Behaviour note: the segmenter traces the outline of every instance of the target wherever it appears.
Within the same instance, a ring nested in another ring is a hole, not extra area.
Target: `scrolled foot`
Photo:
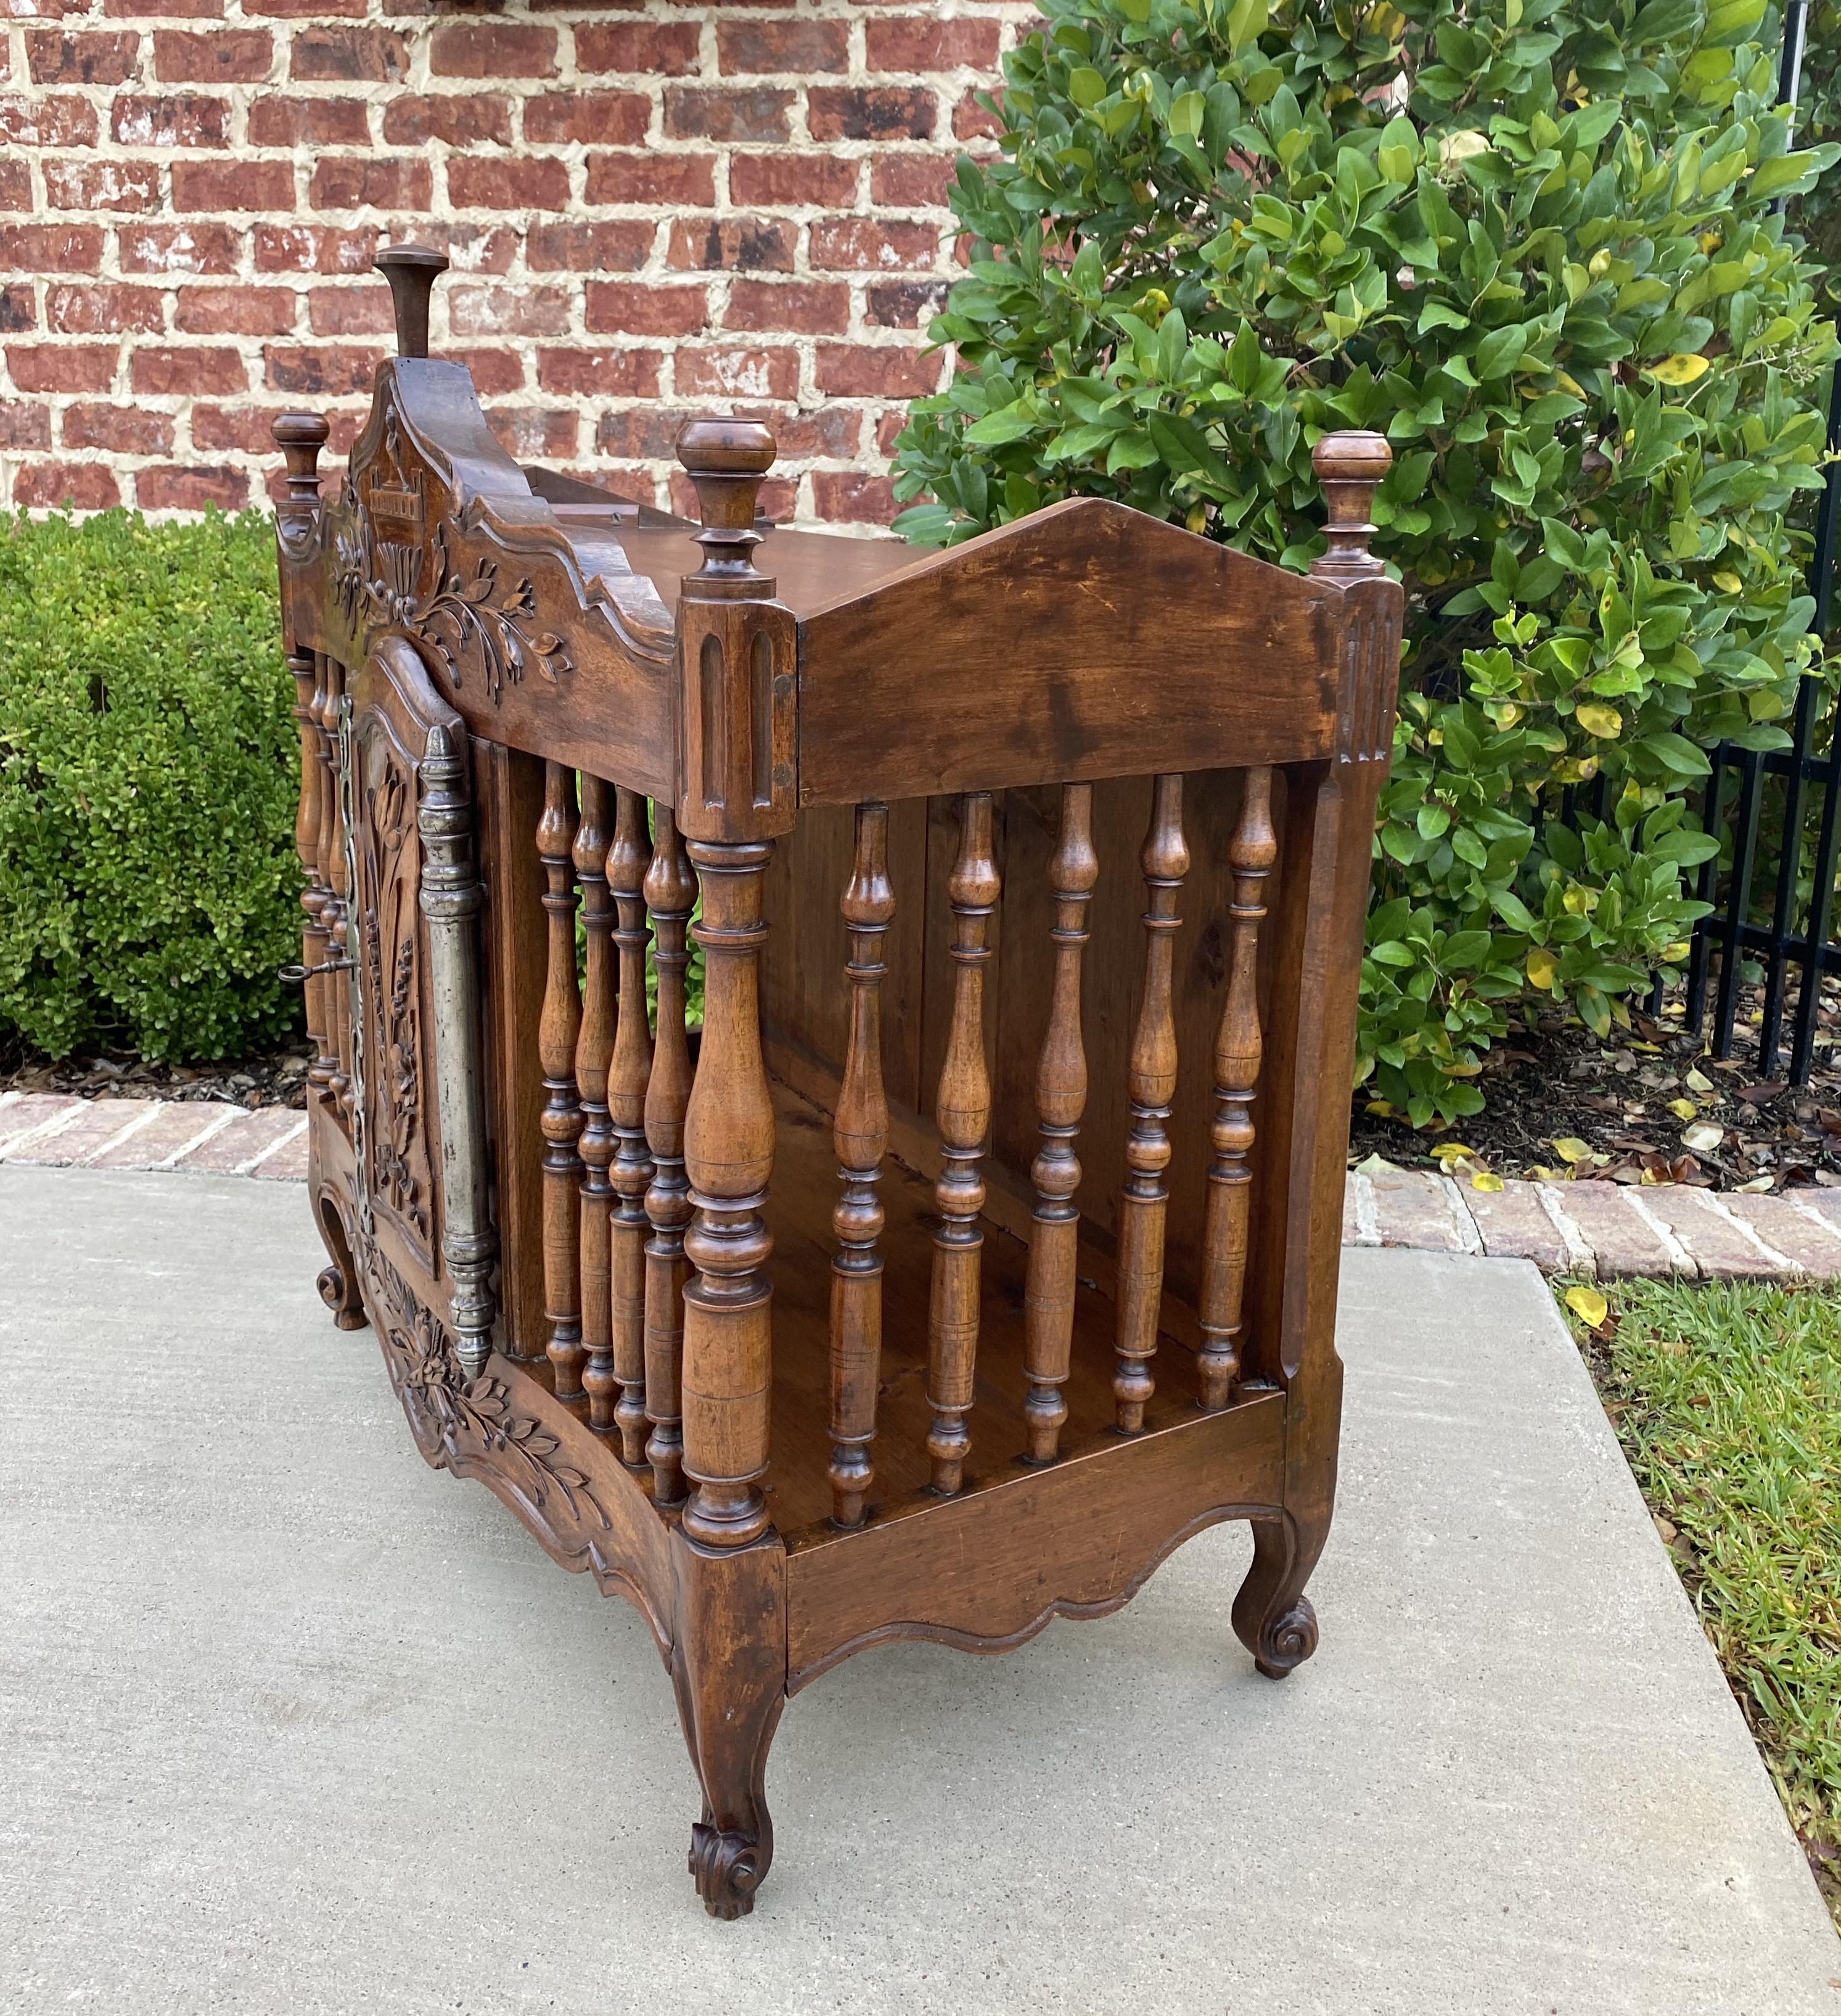
[[[752,1912],[755,1893],[766,1874],[770,1850],[764,1852],[761,1844],[740,1834],[721,1831],[707,1822],[694,1823],[688,1867],[708,1914],[722,1920],[733,1920]]]
[[[346,1331],[366,1327],[369,1321],[355,1292],[348,1284],[344,1269],[336,1262],[326,1267],[317,1277],[316,1287],[322,1299],[332,1311],[336,1327]]]
[[[1254,1660],[1258,1670],[1270,1679],[1283,1679],[1315,1652],[1319,1641],[1319,1627],[1313,1605],[1307,1597],[1300,1595],[1288,1608],[1262,1623]]]
[[[1320,1553],[1328,1527],[1328,1513],[1307,1523],[1289,1512],[1252,1520],[1253,1562],[1233,1604],[1231,1622],[1236,1635],[1253,1658],[1258,1670],[1269,1678],[1282,1679],[1314,1654],[1319,1642],[1318,1620],[1302,1587]]]

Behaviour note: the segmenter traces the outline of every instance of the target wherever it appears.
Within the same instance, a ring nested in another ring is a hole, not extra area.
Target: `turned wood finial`
[[[388,246],[375,255],[373,268],[384,275],[391,290],[396,328],[397,353],[400,358],[424,358],[428,355],[430,309],[434,282],[451,264],[445,254],[434,249],[413,244]]]
[[[1374,492],[1392,466],[1392,453],[1384,436],[1368,431],[1340,431],[1321,436],[1312,452],[1313,468],[1324,492],[1328,508],[1327,551],[1312,564],[1313,575],[1349,580],[1382,577],[1385,567],[1369,552],[1368,542],[1376,527],[1368,520]]]
[[[319,493],[316,461],[330,435],[329,423],[323,416],[312,413],[285,412],[276,417],[271,433],[286,457],[288,503],[294,507],[316,506]]]
[[[690,422],[679,433],[676,452],[697,489],[702,529],[695,535],[704,556],[697,574],[686,578],[692,593],[720,596],[726,592],[755,596],[773,595],[773,582],[756,572],[751,553],[763,535],[756,527],[757,502],[761,484],[776,459],[776,445],[771,431],[763,424],[730,418]]]

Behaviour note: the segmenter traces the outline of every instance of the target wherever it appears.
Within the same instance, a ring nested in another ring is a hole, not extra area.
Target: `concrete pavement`
[[[1384,1249],[1344,1255],[1348,1422],[1339,1522],[1313,1587],[1324,1630],[1317,1658],[1282,1686],[1260,1680],[1226,1626],[1247,1543],[1231,1528],[1198,1537],[1113,1618],[1057,1625],[1017,1654],[982,1661],[927,1645],[881,1649],[848,1663],[791,1705],[769,1766],[777,1859],[754,1918],[726,1926],[703,1916],[683,1869],[694,1794],[664,1672],[638,1616],[552,1566],[486,1492],[427,1471],[413,1452],[369,1333],[336,1332],[312,1293],[320,1254],[293,1185],[10,1166],[0,1171],[0,1347],[8,1424],[0,1479],[0,2008],[304,2011],[1118,2012],[1726,2012],[1841,2016],[1841,1952],[1753,1748],[1532,1265]]]

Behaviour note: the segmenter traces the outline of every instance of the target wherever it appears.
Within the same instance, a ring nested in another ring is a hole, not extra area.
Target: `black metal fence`
[[[1841,725],[1826,682],[1810,676],[1802,681],[1794,713],[1790,751],[1763,753],[1723,743],[1713,750],[1701,814],[1705,830],[1731,843],[1701,868],[1697,896],[1715,908],[1695,928],[1688,961],[1686,1010],[1691,1027],[1705,1030],[1712,986],[1713,1055],[1731,1055],[1746,966],[1754,956],[1764,970],[1756,1060],[1761,1076],[1774,1076],[1782,1053],[1788,985],[1792,968],[1798,981],[1789,1045],[1789,1080],[1805,1084],[1811,1071],[1822,977],[1841,973],[1841,945],[1831,939],[1838,854],[1841,850]],[[1816,519],[1810,587],[1816,603],[1810,628],[1819,639],[1828,636],[1841,481],[1841,367],[1830,391],[1825,477]],[[1796,103],[1807,21],[1807,0],[1790,0],[1785,9],[1779,99]],[[1759,888],[1761,826],[1774,847],[1774,870],[1766,891]],[[1811,797],[1819,802],[1813,857],[1807,851]]]

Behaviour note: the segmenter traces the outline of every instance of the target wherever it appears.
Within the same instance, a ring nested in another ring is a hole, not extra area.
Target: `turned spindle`
[[[646,1201],[654,1173],[646,1134],[646,1111],[653,1055],[647,1001],[647,930],[643,886],[651,853],[644,796],[623,789],[617,793],[615,834],[605,867],[618,920],[613,937],[618,955],[618,1020],[609,1079],[610,1118],[617,1145],[610,1181],[617,1198],[611,1226],[612,1352],[619,1396],[615,1413],[625,1464],[639,1469],[647,1463],[646,1250],[650,1226]]]
[[[616,1024],[611,899],[605,870],[611,836],[613,787],[585,771],[580,776],[580,819],[572,849],[585,945],[582,980],[582,1011],[574,1067],[582,1118],[577,1149],[583,1168],[579,1200],[582,1385],[588,1397],[589,1426],[603,1435],[614,1432],[616,1385],[613,1353],[610,1215],[614,1196],[608,1175],[616,1146],[608,1106],[608,1081]]]
[[[321,922],[324,871],[321,852],[322,802],[328,770],[322,756],[323,671],[318,655],[290,637],[286,659],[297,690],[293,714],[297,725],[301,759],[294,843],[302,871],[304,1006],[307,1034],[317,1059],[325,1055],[325,982],[333,977],[315,970],[325,960],[326,941]],[[304,550],[318,518],[319,498],[318,457],[330,434],[328,422],[315,414],[288,412],[277,416],[270,430],[283,454],[286,470],[284,498],[276,506],[277,531],[285,555]]]
[[[869,1450],[874,1435],[881,1352],[883,1262],[877,1247],[885,1217],[877,1190],[888,1142],[888,1115],[881,1064],[881,988],[886,970],[881,950],[895,907],[887,866],[888,806],[869,802],[856,808],[854,868],[840,905],[850,937],[846,973],[850,988],[850,1017],[844,1071],[834,1118],[834,1139],[841,1188],[831,1222],[839,1245],[833,1259],[830,1311],[830,1475],[834,1523],[846,1528],[862,1523],[874,1474]]]
[[[1087,909],[1099,871],[1091,833],[1092,787],[1079,783],[1062,789],[1059,841],[1049,869],[1056,911],[1050,935],[1054,949],[1054,971],[1049,1017],[1038,1061],[1035,1094],[1042,1143],[1030,1171],[1036,1190],[1025,1292],[1025,1370],[1029,1384],[1025,1402],[1031,1462],[1047,1463],[1054,1461],[1068,1409],[1061,1391],[1069,1375],[1077,1271],[1079,1211],[1074,1201],[1082,1175],[1074,1144],[1087,1099],[1087,1070],[1080,1019],[1083,951],[1088,940]]]
[[[708,1546],[737,1546],[759,1536],[769,1522],[760,1481],[767,1467],[771,1371],[771,1283],[765,1270],[773,1244],[763,1215],[773,1159],[774,1117],[760,1042],[759,959],[767,934],[763,916],[764,878],[773,842],[690,842],[687,849],[701,879],[704,913],[694,933],[704,956],[705,1005],[703,1038],[685,1125],[684,1143],[694,1215],[683,1244],[695,1273],[686,1286],[682,1395],[685,1472],[697,1486],[683,1517],[686,1534]]]
[[[539,1051],[546,1096],[540,1122],[543,1140],[543,1254],[548,1355],[557,1399],[581,1398],[583,1359],[578,1238],[579,1188],[583,1168],[576,1147],[584,1123],[574,1074],[581,1018],[575,946],[576,896],[572,851],[577,827],[575,773],[554,761],[546,763],[544,805],[536,831],[536,851],[546,872],[542,905],[547,920],[548,966],[539,1030]]]
[[[1115,1391],[1117,1427],[1122,1434],[1139,1433],[1155,1388],[1150,1366],[1155,1352],[1162,1291],[1168,1193],[1165,1177],[1171,1153],[1167,1127],[1176,1089],[1177,1055],[1173,999],[1173,941],[1180,922],[1176,907],[1191,861],[1182,830],[1182,776],[1167,773],[1155,779],[1152,810],[1140,859],[1149,905],[1142,919],[1146,936],[1144,992],[1127,1067],[1130,1122],[1119,1208]]]
[[[432,290],[435,279],[449,267],[449,258],[438,250],[413,244],[387,247],[376,254],[373,266],[387,279],[392,296],[398,357],[405,358],[427,358]]]
[[[991,1119],[991,1093],[983,1028],[984,967],[989,957],[989,931],[1001,887],[992,851],[993,823],[991,794],[977,791],[961,797],[960,846],[948,887],[954,929],[949,952],[955,968],[953,1010],[935,1107],[943,1161],[935,1191],[940,1224],[935,1228],[929,1316],[928,1402],[932,1422],[928,1438],[933,1490],[949,1496],[961,1489],[970,1438],[965,1420],[974,1398],[982,1237],[978,1220],[986,1194],[979,1165]]]
[[[652,918],[658,981],[656,1042],[644,1110],[644,1131],[654,1173],[643,1201],[651,1233],[645,1247],[644,1327],[645,1402],[650,1431],[644,1453],[653,1469],[655,1503],[676,1504],[684,1496],[681,1388],[683,1323],[683,1291],[689,1273],[683,1241],[691,1215],[689,1183],[685,1172],[684,1127],[692,1080],[686,1023],[686,974],[689,957],[687,929],[698,888],[670,806],[654,803],[654,844],[643,890]]]
[[[1215,1104],[1205,1211],[1203,1262],[1198,1312],[1202,1341],[1198,1356],[1199,1398],[1205,1410],[1227,1406],[1240,1372],[1240,1336],[1247,1256],[1251,1176],[1249,1156],[1256,1138],[1252,1110],[1263,1057],[1257,988],[1259,925],[1266,915],[1265,885],[1277,852],[1271,815],[1272,770],[1261,765],[1245,772],[1243,801],[1228,855],[1232,884],[1230,978],[1214,1049]]]

